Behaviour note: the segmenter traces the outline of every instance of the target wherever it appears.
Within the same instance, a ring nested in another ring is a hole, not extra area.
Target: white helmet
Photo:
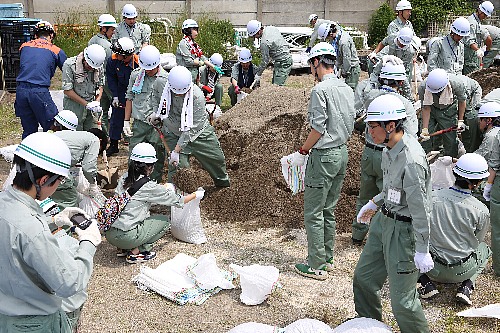
[[[238,56],[238,61],[242,63],[252,62],[252,56],[251,51],[247,48],[242,48],[239,53]]]
[[[330,31],[331,23],[329,22],[324,22],[326,23],[322,23],[318,28],[318,36],[321,40],[325,40],[328,36]]]
[[[192,86],[193,85],[191,72],[184,66],[176,66],[171,69],[168,77],[168,81],[170,89],[174,93],[179,95],[187,93]]]
[[[318,19],[318,15],[316,14],[313,14],[309,15],[309,19],[308,20],[310,24],[313,20],[314,20]]]
[[[468,36],[469,36],[470,32],[470,24],[468,20],[464,17],[457,17],[459,18],[455,19],[451,26],[451,32],[463,37]]]
[[[412,8],[411,3],[409,1],[405,0],[402,0],[398,2],[396,6],[396,11],[399,11],[409,9],[411,10]]]
[[[14,153],[16,155],[36,166],[40,167],[42,169],[62,176],[67,177],[71,166],[71,154],[69,149],[65,142],[60,138],[53,134],[45,132],[36,132],[26,137],[18,146]]]
[[[182,29],[193,28],[197,28],[199,27],[196,21],[192,19],[187,19],[183,21],[182,25]]]
[[[133,18],[137,17],[137,11],[135,7],[131,4],[125,4],[122,10],[122,17],[129,18]]]
[[[216,66],[221,67],[223,63],[223,59],[222,55],[218,53],[213,53],[209,60],[210,62],[211,63]]]
[[[500,117],[500,104],[495,102],[488,102],[484,104],[480,106],[480,108],[477,115],[478,118],[495,118]]]
[[[134,43],[131,38],[125,37],[120,38],[111,44],[111,50],[115,53],[124,56],[129,56],[135,53],[135,47]]]
[[[414,34],[412,29],[408,27],[405,27],[398,31],[397,37],[398,41],[405,46],[409,45],[411,42]]]
[[[261,22],[260,22],[256,20],[250,20],[247,25],[247,29],[248,35],[252,37],[256,34],[258,33],[262,26]]]
[[[156,152],[155,148],[149,143],[144,142],[140,142],[142,143],[137,144],[132,150],[130,157],[130,160],[146,163],[154,163],[157,161]]]
[[[421,48],[422,43],[420,38],[418,36],[414,35],[412,38],[411,45],[417,52],[418,54],[418,52]]]
[[[365,122],[387,121],[391,121],[406,118],[406,111],[405,107],[403,103],[397,96],[390,94],[385,94],[375,98],[369,105],[367,111],[367,116]]]
[[[151,70],[159,66],[160,62],[160,53],[158,49],[154,46],[152,45],[145,45],[147,46],[143,47],[139,55],[139,63],[140,67],[146,70]]]
[[[426,89],[427,89],[432,93],[437,93],[441,91],[445,88],[449,81],[449,77],[447,72],[443,69],[439,68],[436,68],[430,72],[426,81]]]
[[[112,15],[108,14],[103,14],[99,16],[98,21],[98,25],[102,27],[104,26],[105,27],[107,26],[116,28],[117,26],[116,20]]]
[[[336,56],[336,54],[335,50],[331,44],[326,42],[321,42],[317,44],[311,49],[308,59],[309,61],[313,58],[323,55],[331,55]]]
[[[106,53],[104,49],[101,45],[97,44],[93,44],[85,48],[83,52],[85,60],[89,66],[95,69],[101,68],[103,65],[106,57]]]
[[[392,62],[388,61],[381,69],[379,76],[379,78],[386,79],[390,79],[398,81],[404,81],[406,78],[406,70],[403,64],[395,65]]]
[[[489,17],[493,14],[494,9],[494,5],[489,1],[484,1],[479,5],[478,9]]]
[[[457,164],[453,167],[453,171],[458,175],[467,179],[483,179],[489,176],[488,164],[484,157],[478,154],[474,153],[467,153],[458,159]]]
[[[58,123],[65,127],[66,128],[71,130],[74,131],[77,129],[78,123],[78,118],[75,113],[69,110],[62,110],[53,118],[58,121]]]

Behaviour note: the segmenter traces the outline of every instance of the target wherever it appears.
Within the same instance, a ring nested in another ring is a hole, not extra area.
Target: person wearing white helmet
[[[96,44],[101,45],[104,49],[106,53],[106,57],[104,62],[103,69],[104,75],[106,75],[106,66],[108,61],[111,57],[112,53],[111,48],[111,39],[114,33],[117,26],[116,20],[112,15],[108,14],[101,14],[98,19],[99,33],[95,35],[89,40],[88,45]],[[103,95],[100,100],[100,105],[103,111],[101,121],[104,132],[108,134],[108,128],[109,124],[108,113],[109,109],[111,106],[113,96],[110,91],[107,80],[103,86]]]
[[[293,153],[290,163],[293,166],[305,166],[304,219],[308,242],[308,255],[306,263],[299,263],[294,266],[296,272],[306,277],[321,280],[328,279],[328,271],[334,270],[335,221],[334,210],[339,198],[346,171],[348,158],[346,143],[353,131],[353,119],[355,115],[353,103],[354,96],[351,88],[345,83],[338,79],[334,72],[335,62],[335,52],[331,44],[324,42],[320,42],[311,49],[308,61],[312,74],[319,82],[311,91],[308,109],[308,121],[310,128],[309,134],[297,152]],[[306,155],[309,155],[306,166]]]
[[[465,46],[463,75],[466,75],[480,68],[480,63],[484,55],[483,44],[489,52],[492,42],[488,30],[482,28],[481,22],[492,15],[494,10],[493,4],[489,1],[483,1],[478,7],[475,13],[471,14],[467,19],[470,25],[470,34],[463,39],[463,42]]]
[[[309,43],[307,49],[306,47],[306,52],[309,53],[311,49],[315,44],[317,39],[318,39],[318,31],[320,26],[325,23],[330,23],[330,21],[329,20],[321,19],[318,18],[318,15],[314,14],[310,14],[308,19],[309,21],[309,26],[314,29],[313,30],[312,34],[311,34]]]
[[[420,273],[425,273],[433,268],[433,262],[429,252],[429,232],[431,213],[432,188],[429,166],[425,154],[416,137],[405,132],[403,123],[406,116],[404,105],[398,97],[390,94],[385,94],[374,99],[369,105],[365,121],[375,144],[383,144],[387,147],[382,151],[382,162],[383,180],[382,191],[371,199],[358,213],[357,218],[359,223],[370,223],[370,232],[354,272],[353,285],[355,309],[359,317],[366,317],[382,321],[382,310],[380,292],[388,277],[392,311],[402,332],[429,333],[429,328],[415,287]]]
[[[67,59],[63,66],[62,87],[64,91],[63,105],[63,109],[73,111],[77,116],[79,120],[78,130],[87,130],[91,128],[97,127],[97,121],[103,112],[100,103],[103,93],[103,87],[105,79],[103,68],[106,57],[106,53],[103,47],[97,44],[93,44],[86,47],[83,51],[76,56]]]
[[[17,171],[12,185],[0,194],[0,241],[2,276],[0,280],[0,332],[20,332],[20,326],[25,332],[36,331],[42,326],[51,332],[64,333],[74,330],[63,308],[63,300],[85,292],[93,269],[93,257],[102,239],[96,222],[92,221],[89,227],[83,230],[78,227],[74,228],[79,241],[76,254],[72,254],[66,249],[60,247],[49,226],[54,224],[58,227],[67,225],[73,226],[71,219],[75,214],[83,214],[87,219],[91,218],[79,208],[68,208],[51,218],[46,217],[36,200],[43,201],[51,196],[63,179],[68,176],[71,160],[70,150],[61,139],[51,133],[34,133],[23,139],[14,153],[14,163]],[[14,281],[23,288],[11,288]]]
[[[461,75],[457,75],[458,79],[462,80],[466,96],[466,102],[464,120],[466,126],[464,131],[461,134],[461,140],[467,153],[473,153],[479,146],[483,137],[478,126],[477,110],[482,98],[482,88],[477,81],[467,76]]]
[[[477,114],[478,120],[479,120],[477,126],[480,132],[484,134],[484,137],[478,149],[473,152],[482,156],[489,161],[492,153],[495,149],[494,145],[499,143],[497,137],[500,131],[500,103],[496,102],[484,102],[480,107]]]
[[[406,113],[406,117],[403,123],[403,127],[406,134],[416,136],[418,131],[418,121],[415,109],[412,103],[402,95],[401,91],[406,80],[406,72],[403,64],[396,65],[389,61],[382,67],[377,83],[365,81],[360,83],[355,93],[355,109],[361,114],[365,114],[368,107],[373,100],[379,96],[387,94],[398,97],[403,103]],[[384,146],[383,144],[375,144],[368,128],[365,128],[365,145],[361,160],[361,165],[360,188],[356,204],[357,213],[369,200],[382,191],[383,176],[381,167],[382,153]],[[359,223],[355,217],[352,223],[352,240],[354,245],[362,245],[370,227],[367,224]]]
[[[461,303],[472,306],[471,295],[476,286],[476,279],[485,267],[492,252],[484,241],[490,222],[490,214],[487,207],[472,195],[472,191],[477,188],[481,181],[489,176],[487,161],[482,156],[474,153],[468,153],[459,158],[453,169],[453,174],[456,180],[453,186],[433,191],[432,200],[432,214],[430,230],[429,250],[435,264],[434,268],[428,272],[420,276],[419,281],[422,287],[418,290],[422,299],[432,299],[440,293],[432,281],[443,283],[461,283],[456,295],[456,300]]]
[[[19,49],[20,54],[19,63],[19,73],[16,79],[16,97],[14,105],[16,116],[20,119],[23,130],[22,139],[31,134],[37,132],[40,124],[44,131],[48,131],[53,122],[54,117],[58,111],[49,91],[51,80],[57,68],[62,69],[67,57],[64,51],[52,43],[55,36],[55,32],[51,24],[46,21],[39,21],[34,28],[34,33],[35,39],[28,42],[23,43]]]
[[[428,70],[429,72],[437,68],[442,68],[448,73],[457,75],[462,74],[464,63],[464,45],[461,41],[462,39],[470,34],[470,28],[469,21],[464,17],[460,17],[455,19],[450,28],[450,33],[443,37],[439,37],[430,45],[428,57]]]
[[[159,82],[154,85],[152,103],[155,107],[149,123],[158,124],[162,123],[162,129],[170,152],[168,174],[168,179],[170,183],[179,168],[186,168],[190,166],[189,160],[190,156],[195,157],[204,169],[208,172],[216,187],[230,187],[230,180],[226,170],[226,164],[225,157],[214,129],[209,122],[207,113],[205,109],[206,105],[205,97],[201,89],[190,80],[190,71],[182,66],[176,66],[170,71],[167,83]]]
[[[113,52],[111,59],[107,62],[106,75],[106,81],[112,96],[112,112],[109,124],[109,132],[110,144],[106,152],[107,156],[109,157],[119,152],[118,141],[122,138],[122,134],[124,125],[126,98],[125,98],[131,74],[134,69],[139,68],[139,56],[134,53],[135,49],[133,41],[127,37],[122,37],[112,43],[111,48]]]
[[[214,67],[204,66],[199,69],[200,73],[199,80],[199,86],[203,92],[206,97],[207,101],[214,99],[216,105],[220,107],[221,105],[223,93],[223,85],[219,82],[222,75],[217,71],[213,68],[216,67],[221,68],[223,63],[223,59],[222,55],[218,53],[214,53],[209,59],[210,63],[214,65]]]
[[[152,251],[154,243],[164,236],[170,227],[170,219],[164,215],[150,215],[150,209],[153,204],[181,207],[195,198],[203,199],[204,191],[201,187],[196,192],[183,196],[176,193],[175,187],[170,184],[161,184],[149,179],[157,162],[155,147],[148,143],[143,142],[136,145],[130,153],[130,163],[127,171],[120,179],[115,192],[119,194],[131,189],[135,191],[127,204],[120,213],[117,219],[105,233],[107,241],[120,249],[116,256],[126,255],[125,260],[131,264],[144,262],[156,258],[156,252]]]
[[[130,138],[129,150],[131,151],[136,145],[142,142],[147,142],[154,146],[156,150],[156,155],[159,162],[155,164],[151,177],[154,181],[161,182],[163,173],[163,165],[165,158],[165,149],[162,144],[158,130],[150,123],[149,118],[157,109],[157,105],[152,104],[151,100],[154,93],[154,84],[157,82],[164,85],[168,79],[168,74],[160,64],[160,51],[154,46],[148,45],[144,47],[139,55],[139,68],[134,69],[130,75],[129,83],[125,97],[126,102],[125,107],[123,133]],[[133,127],[130,127],[130,117],[134,118]]]
[[[484,52],[483,63],[483,68],[490,68],[493,63],[500,49],[500,27],[495,26],[491,25],[484,25],[483,23],[482,28],[487,31],[491,39],[491,46],[488,50]]]
[[[131,4],[125,4],[122,10],[122,15],[123,21],[119,23],[114,34],[112,38],[112,42],[113,42],[123,37],[127,37],[133,40],[135,48],[135,53],[139,54],[142,48],[150,44],[151,34],[151,29],[149,25],[144,23],[138,22],[137,19],[138,14],[136,8]]]
[[[361,69],[356,47],[352,38],[347,31],[346,31],[338,24],[334,22],[327,22],[320,25],[318,29],[319,35],[321,39],[331,43],[336,53],[336,66],[346,83],[347,83],[354,91],[358,83]]]
[[[234,106],[237,102],[237,95],[242,91],[246,93],[251,93],[253,89],[257,88],[259,84],[254,84],[256,66],[252,62],[252,55],[250,50],[246,48],[242,48],[239,52],[238,57],[238,63],[234,64],[231,70],[231,84],[228,89],[228,94],[231,101],[231,105]]]
[[[431,142],[428,142],[431,138],[429,134],[439,129],[446,129],[457,125],[457,131],[453,131],[440,135],[443,141],[444,155],[456,158],[458,155],[458,143],[457,132],[464,132],[465,128],[464,116],[465,112],[467,96],[463,82],[460,78],[453,74],[449,74],[443,69],[438,68],[430,72],[428,76],[418,87],[418,93],[422,108],[422,128],[420,136],[422,140],[422,145],[427,153],[431,150]]]
[[[260,65],[256,68],[255,75],[255,81],[260,83],[260,78],[270,61],[272,60],[274,64],[272,83],[278,85],[284,85],[289,74],[293,63],[293,60],[290,54],[289,45],[287,41],[283,37],[280,31],[276,27],[272,26],[264,27],[261,22],[254,20],[250,20],[247,25],[247,31],[249,36],[255,39],[260,37],[261,61]]]

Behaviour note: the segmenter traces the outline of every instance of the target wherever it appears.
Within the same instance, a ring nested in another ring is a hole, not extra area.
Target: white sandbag
[[[237,103],[241,102],[241,100],[242,100],[249,95],[248,94],[248,93],[242,91],[241,90],[239,94],[237,94]]]
[[[242,291],[240,299],[245,305],[257,305],[265,301],[268,297],[276,288],[279,277],[279,271],[276,267],[270,266],[264,266],[256,264],[249,266],[244,266],[244,267],[231,263],[230,268],[234,270],[240,277],[240,283]]]
[[[318,320],[314,319],[304,318],[306,319],[300,319],[296,321],[285,327],[285,333],[332,333],[333,331],[331,327],[324,323]]]
[[[12,185],[14,179],[17,172],[15,166],[13,166],[10,171],[8,176],[5,180],[2,186],[2,190],[5,191],[6,191],[8,187]]]
[[[468,317],[472,317],[493,318],[500,319],[500,303],[496,303],[494,304],[490,304],[480,308],[474,308],[465,310],[458,313],[457,312],[457,316]]]
[[[160,55],[160,64],[164,69],[169,71],[170,70],[174,67],[176,66],[176,59],[175,54],[171,53],[163,53],[161,54]]]
[[[9,163],[13,163],[14,153],[14,152],[17,148],[18,145],[16,143],[15,145],[11,145],[4,147],[0,148],[0,155]]]
[[[334,333],[386,333],[393,332],[391,328],[385,324],[377,320],[370,318],[355,318],[345,322],[333,330]]]
[[[431,175],[432,188],[433,190],[445,188],[448,188],[454,184],[455,180],[452,169],[454,165],[450,156],[444,156],[438,158],[435,162],[430,165]]]
[[[213,120],[214,120],[218,118],[222,115],[222,112],[221,107],[215,104],[206,104],[206,111],[210,117],[210,114]]]
[[[58,112],[61,112],[63,109],[63,105],[64,91],[62,90],[50,90],[50,94],[57,108]]]
[[[201,256],[196,260],[196,262],[188,266],[186,274],[193,279],[198,287],[207,290],[211,290],[217,287],[224,289],[232,289],[236,287],[233,284],[225,278],[223,273],[217,265],[215,256],[212,252]]]
[[[264,324],[253,322],[247,322],[249,323],[244,323],[237,326],[233,328],[229,331],[226,333],[274,333],[283,332],[280,328],[276,326],[272,326]]]
[[[303,166],[292,166],[290,165],[293,153],[289,155],[283,156],[280,161],[281,165],[282,173],[288,186],[292,192],[292,194],[296,194],[303,191],[305,187],[304,182],[306,165],[307,165],[308,156],[307,154],[305,162]]]
[[[171,232],[174,237],[182,241],[195,244],[201,244],[207,241],[201,221],[200,210],[200,199],[197,198],[184,205],[183,209],[172,206],[171,211]]]

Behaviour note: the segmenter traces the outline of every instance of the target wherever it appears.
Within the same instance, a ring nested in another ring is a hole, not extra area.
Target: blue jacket
[[[113,97],[118,97],[120,103],[124,105],[126,101],[125,96],[129,83],[130,76],[132,71],[139,66],[138,63],[139,59],[137,55],[134,55],[131,61],[127,64],[122,61],[117,59],[116,54],[113,54],[106,64],[106,78],[108,85]]]

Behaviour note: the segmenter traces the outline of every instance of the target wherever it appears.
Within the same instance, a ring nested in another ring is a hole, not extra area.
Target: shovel
[[[458,130],[457,129],[457,126],[453,126],[446,129],[443,129],[430,134],[428,135],[431,137],[432,137],[443,134]],[[422,138],[419,138],[418,141],[421,142],[422,140]]]
[[[107,158],[106,151],[103,151],[103,160],[106,166],[107,167],[103,170],[99,170],[97,174],[97,181],[100,187],[106,189],[115,189],[118,183],[118,168],[114,167],[110,169],[109,164]]]

